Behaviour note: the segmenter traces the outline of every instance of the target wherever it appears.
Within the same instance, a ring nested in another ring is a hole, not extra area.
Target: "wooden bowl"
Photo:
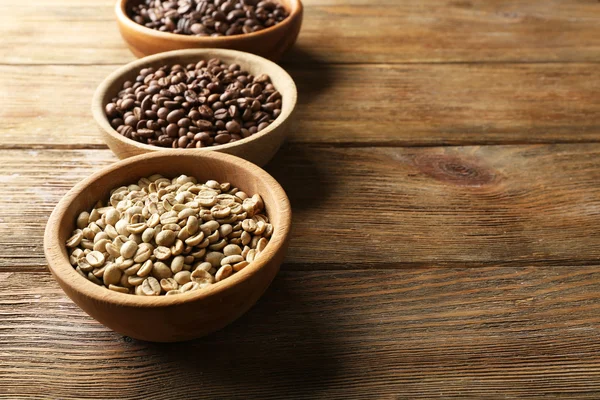
[[[126,7],[132,0],[117,0],[115,9],[118,25],[122,36],[132,52],[138,57],[146,56],[167,51],[192,48],[222,48],[238,50],[256,54],[272,60],[276,61],[296,42],[302,22],[303,12],[303,7],[300,0],[278,0],[289,13],[289,17],[276,25],[257,32],[239,35],[218,37],[201,37],[163,32],[148,28],[135,22],[127,16]]]
[[[255,75],[265,73],[269,75],[274,86],[282,94],[282,114],[266,128],[250,137],[231,143],[218,146],[195,149],[186,149],[186,151],[214,151],[232,154],[250,161],[260,166],[265,165],[276,153],[288,134],[297,100],[297,90],[294,82],[287,72],[276,64],[261,57],[251,54],[232,50],[214,49],[195,49],[193,50],[179,50],[146,57],[130,63],[118,69],[108,76],[100,85],[95,92],[92,103],[92,113],[99,126],[104,140],[117,157],[121,159],[154,151],[171,151],[171,149],[139,143],[120,135],[110,124],[105,114],[105,107],[118,92],[126,80],[134,80],[140,70],[149,66],[158,67],[168,64],[178,63],[182,64],[195,63],[203,59],[218,58],[229,64],[238,63],[244,69]]]
[[[267,288],[277,273],[287,248],[291,221],[291,208],[285,193],[276,180],[263,170],[251,163],[230,155],[213,152],[189,152],[182,149],[169,152],[158,152],[139,156],[120,161],[96,173],[79,183],[67,193],[54,210],[47,224],[44,239],[44,248],[50,271],[68,296],[89,315],[108,327],[124,335],[147,341],[170,342],[197,338],[222,328],[243,314],[254,304]],[[114,292],[95,284],[78,274],[70,264],[65,242],[75,227],[76,218],[80,212],[91,209],[97,201],[107,199],[111,189],[130,183],[156,173],[169,177],[185,174],[203,180],[214,179],[221,182],[228,182],[248,193],[257,193],[262,196],[268,216],[274,227],[274,231],[266,248],[250,265],[226,279],[207,288],[172,296],[148,297]]]

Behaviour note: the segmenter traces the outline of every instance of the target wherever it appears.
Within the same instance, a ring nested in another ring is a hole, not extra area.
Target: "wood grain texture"
[[[296,145],[282,150],[266,168],[281,184],[288,194],[294,210],[291,242],[286,261],[297,269],[401,268],[432,264],[481,266],[489,263],[544,264],[570,264],[596,263],[600,258],[600,189],[597,184],[600,177],[600,145],[583,144],[579,145],[422,148],[318,148]],[[0,268],[7,270],[44,265],[41,247],[43,226],[53,207],[72,185],[94,171],[115,161],[115,157],[107,150],[59,151],[12,150],[2,152],[2,189],[0,193],[0,249]]]
[[[597,27],[600,22],[599,4],[592,0],[536,0],[525,2],[518,0],[414,0],[375,2],[367,0],[306,0],[304,21],[296,49],[309,53],[318,62],[353,63],[516,61],[520,62],[561,61],[600,61],[600,36]],[[63,0],[49,0],[42,2],[25,2],[17,8],[7,3],[0,5],[1,25],[0,59],[4,63],[17,64],[32,63],[93,64],[124,63],[134,59],[118,32],[113,10],[114,0],[72,2]],[[294,51],[285,58],[286,62],[298,62],[298,51]]]
[[[46,271],[41,234],[52,208],[74,183],[116,160],[103,144],[89,110],[93,90],[111,70],[134,59],[119,34],[113,13],[114,0],[47,0],[13,3],[0,1],[0,180],[0,378],[0,399],[170,399],[175,398],[282,399],[465,399],[600,399],[599,293],[600,148],[599,133],[600,4],[595,0],[305,0],[305,19],[297,45],[281,62],[299,84],[299,113],[290,144],[266,167],[286,188],[294,211],[292,239],[287,261],[268,292],[249,313],[229,327],[200,341],[156,346],[118,335],[88,317],[66,297]],[[403,148],[388,147],[511,143],[515,146]],[[554,142],[585,142],[580,144],[524,145]]]
[[[194,342],[164,345],[144,343],[120,336],[95,322],[68,300],[47,273],[3,273],[0,280],[0,399],[60,399],[136,399],[163,400],[176,398],[279,399],[397,399],[598,398],[600,391],[600,346],[595,338],[600,325],[600,270],[597,266],[460,269],[422,269],[391,271],[356,271],[290,272],[284,267],[264,297],[240,320],[218,333]]]
[[[298,104],[290,138],[290,142],[344,145],[411,145],[531,143],[600,141],[600,69],[594,64],[530,64],[524,65],[494,64],[490,65],[409,65],[400,66],[378,65],[340,65],[295,67],[287,68],[298,88]],[[0,111],[0,147],[26,148],[53,147],[74,148],[105,147],[90,111],[92,97],[96,87],[118,66],[0,66],[0,97],[5,100]],[[31,85],[31,76],[39,77],[36,85]]]

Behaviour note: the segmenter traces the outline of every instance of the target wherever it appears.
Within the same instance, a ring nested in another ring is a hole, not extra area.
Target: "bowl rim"
[[[282,125],[292,114],[296,106],[297,100],[297,88],[293,79],[281,66],[267,59],[254,54],[235,50],[216,48],[202,48],[200,49],[192,49],[174,50],[156,54],[137,59],[118,68],[107,76],[96,89],[92,101],[92,114],[97,124],[110,136],[125,146],[132,146],[147,152],[178,150],[172,148],[156,146],[137,142],[120,135],[110,124],[105,112],[105,106],[102,100],[112,84],[131,71],[140,70],[148,64],[164,60],[166,64],[171,59],[181,57],[191,57],[198,56],[199,58],[208,53],[218,57],[218,54],[229,57],[240,58],[261,65],[267,65],[278,70],[279,74],[284,78],[287,90],[285,94],[285,101],[290,103],[290,107],[282,108],[282,112],[271,124],[261,131],[237,141],[216,146],[198,148],[182,149],[188,151],[201,151],[205,152],[226,150],[241,147],[253,141],[258,140],[272,132]]]
[[[285,192],[275,178],[261,168],[250,162],[232,155],[216,152],[196,153],[174,148],[172,152],[159,151],[131,157],[114,163],[96,172],[79,182],[64,195],[54,209],[47,223],[44,234],[44,250],[49,270],[61,286],[65,285],[79,294],[100,302],[116,305],[143,308],[166,307],[193,302],[221,294],[225,291],[244,282],[267,266],[272,257],[285,245],[291,231],[291,206]],[[274,231],[264,251],[248,266],[224,280],[216,283],[207,288],[188,292],[175,296],[141,296],[113,291],[97,285],[80,275],[70,263],[66,249],[65,243],[61,243],[59,239],[60,222],[71,205],[73,199],[83,194],[99,179],[113,172],[126,169],[130,165],[156,158],[166,158],[173,159],[181,157],[203,158],[232,165],[243,170],[247,173],[262,181],[275,192],[273,197],[277,199],[280,207],[280,224],[274,227]]]
[[[209,45],[214,44],[216,45],[222,42],[233,41],[243,41],[256,39],[269,34],[279,29],[283,29],[289,26],[297,17],[303,13],[303,6],[301,0],[288,0],[290,4],[289,16],[279,23],[275,25],[256,32],[229,36],[209,37],[186,35],[160,31],[143,26],[132,20],[127,14],[126,9],[126,5],[130,0],[116,0],[115,11],[118,21],[142,35],[152,36],[156,39],[173,40],[189,43],[199,43]]]

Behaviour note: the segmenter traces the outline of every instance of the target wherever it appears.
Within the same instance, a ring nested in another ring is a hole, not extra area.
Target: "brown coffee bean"
[[[162,119],[166,119],[167,115],[169,114],[169,110],[165,107],[162,107],[158,109],[157,114],[158,118]]]
[[[181,118],[177,123],[177,125],[181,127],[186,128],[190,126],[192,122],[189,118]]]
[[[256,83],[252,85],[250,89],[252,98],[253,97],[255,97],[259,96],[263,89],[261,85],[258,83]]]
[[[226,133],[222,133],[215,136],[214,141],[219,144],[223,144],[228,143],[231,139],[231,135],[230,135]]]
[[[106,105],[105,109],[106,115],[110,118],[118,117],[119,116],[119,112],[115,104],[114,103],[110,103]]]
[[[152,105],[152,100],[150,95],[145,95],[145,96],[141,102],[141,108],[143,111],[147,111],[151,109]]]
[[[184,148],[188,145],[189,141],[190,140],[186,137],[188,136],[183,136],[178,139],[178,147],[180,148]]]
[[[241,127],[238,122],[237,122],[233,120],[226,123],[226,128],[229,133],[236,134],[240,132],[241,131]]]
[[[178,137],[179,128],[177,124],[172,123],[167,126],[166,131],[167,135],[171,137]]]
[[[120,108],[123,110],[128,110],[134,106],[134,100],[129,98],[122,101],[121,104]]]
[[[248,129],[242,128],[241,131],[241,136],[244,138],[246,138],[252,135]]]
[[[207,31],[206,27],[203,24],[199,23],[195,23],[191,25],[190,29],[191,33],[195,34],[206,33]]]
[[[228,115],[228,111],[225,109],[221,109],[223,108],[216,110],[214,114],[214,118],[218,120],[222,120],[226,119]]]
[[[198,108],[198,111],[201,117],[208,120],[212,118],[213,116],[213,112],[211,108],[206,105],[203,105]]]
[[[220,94],[216,93],[214,93],[207,97],[207,102],[210,104],[212,104],[220,100]]]
[[[124,123],[123,119],[119,118],[116,118],[111,120],[111,126],[115,129],[116,129]]]
[[[224,102],[220,101],[218,101],[214,103],[213,104],[211,107],[214,111],[221,110],[219,109],[224,109],[225,105]],[[226,115],[225,117],[227,117]]]
[[[252,114],[253,114],[251,109],[247,108],[246,108],[243,113],[242,116],[242,120],[244,121],[248,121],[252,119]]]
[[[270,103],[266,103],[262,105],[261,104],[261,109],[266,112],[272,114],[275,109],[275,103],[271,102]]]
[[[137,129],[137,134],[143,138],[151,138],[155,134],[154,130],[148,129],[139,129],[138,131]]]
[[[177,123],[184,115],[184,111],[180,109],[172,111],[167,115],[167,116],[166,120],[171,123]]]
[[[188,119],[189,117],[192,121],[196,121],[200,119],[200,114],[197,110],[193,109],[188,114]]]
[[[236,118],[238,115],[238,107],[235,105],[230,105],[228,109],[229,116],[232,118]]]
[[[181,15],[184,15],[190,11],[192,7],[192,4],[190,3],[180,6],[177,10],[177,13]]]
[[[206,87],[209,91],[213,93],[219,90],[219,84],[215,82],[211,82],[207,84]],[[217,74],[221,71],[219,71],[215,73]]]
[[[198,133],[194,136],[194,140],[197,141],[206,141],[210,138],[210,134],[207,132],[203,131],[203,132]]]

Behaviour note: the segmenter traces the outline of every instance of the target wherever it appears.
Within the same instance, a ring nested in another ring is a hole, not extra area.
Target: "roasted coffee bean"
[[[229,115],[228,111],[225,109],[222,108],[215,110],[214,117],[217,120],[225,120]]]
[[[166,118],[169,113],[169,109],[165,107],[162,107],[158,109],[157,113],[157,117],[160,119],[166,119]]]
[[[241,127],[239,123],[234,120],[233,120],[226,123],[226,128],[228,132],[232,134],[236,134],[241,132]]]
[[[231,141],[231,135],[230,135],[226,133],[222,133],[215,136],[214,141],[215,139],[215,143],[222,144],[223,144],[227,143]]]
[[[172,111],[167,115],[167,122],[172,123],[177,123],[184,115],[184,111],[180,109]]]
[[[216,58],[185,66],[179,65],[164,66],[157,69],[151,67],[140,70],[134,84],[128,81],[123,84],[123,88],[104,109],[112,127],[123,136],[142,143],[164,147],[186,148],[216,146],[245,138],[264,129],[281,114],[282,101],[281,96],[271,83],[268,75],[262,74],[255,77],[236,64],[227,65]]]
[[[122,100],[120,107],[122,111],[123,109],[124,111],[128,110],[134,106],[135,102],[133,99],[129,98]]]
[[[116,104],[112,103],[109,103],[105,108],[106,115],[110,118],[115,118],[119,116],[120,114],[118,110],[117,109]]]

